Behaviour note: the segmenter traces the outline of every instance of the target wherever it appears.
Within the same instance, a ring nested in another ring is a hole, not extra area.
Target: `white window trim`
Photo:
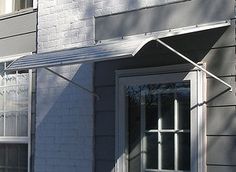
[[[28,137],[23,137],[1,136],[0,139],[0,144],[27,144],[28,146],[28,167],[27,171],[30,172],[31,148],[31,112],[32,104],[31,106],[32,98],[32,83],[33,85],[32,78],[32,71],[31,69],[28,71],[29,75],[29,80],[28,85],[29,83],[28,94]],[[12,58],[7,57],[3,60],[2,58],[0,61],[0,63],[5,63],[11,61],[13,57],[14,58],[16,59],[22,57],[18,55],[14,55],[16,56],[12,56]]]
[[[33,9],[37,9],[38,7],[38,0],[33,0]]]
[[[123,90],[120,86],[121,78],[126,77],[152,75],[165,74],[178,72],[189,72],[190,80],[196,80],[196,84],[191,84],[191,86],[195,86],[198,88],[190,88],[197,90],[194,96],[192,92],[190,97],[196,97],[196,105],[200,105],[191,112],[191,114],[193,113],[196,118],[197,124],[196,126],[191,126],[191,131],[195,131],[196,135],[191,135],[191,151],[196,149],[195,154],[191,153],[191,172],[206,172],[206,152],[207,148],[206,143],[206,107],[205,103],[206,97],[206,74],[198,69],[191,67],[191,65],[174,65],[172,66],[158,67],[152,68],[138,69],[122,70],[116,71],[116,116],[115,121],[116,119],[115,126],[116,124],[115,133],[115,172],[128,172],[127,168],[127,161],[124,159],[127,159],[126,149],[127,141],[125,134],[126,129],[127,125],[127,120],[125,120],[125,116],[120,112],[121,107],[124,107],[124,103],[121,105],[119,101],[124,94]],[[131,84],[132,81],[127,83],[127,78],[124,84]],[[194,138],[198,138],[197,142],[193,142]],[[197,71],[195,72],[190,72],[188,71]]]

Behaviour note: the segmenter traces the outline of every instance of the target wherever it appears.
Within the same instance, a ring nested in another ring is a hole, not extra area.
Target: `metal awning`
[[[100,61],[131,57],[135,55],[144,45],[151,41],[157,39],[154,37],[149,38],[140,38],[129,40],[131,39],[125,40],[126,39],[112,41],[108,43],[91,46],[73,49],[70,49],[61,51],[57,51],[45,53],[41,53],[23,57],[18,59],[8,66],[8,70],[30,69],[62,65],[67,65],[69,64],[82,63]]]
[[[130,57],[134,57],[145,45],[151,41],[156,41],[161,44],[167,48],[199,69],[203,71],[209,75],[225,85],[232,91],[232,86],[210,72],[200,66],[176,50],[160,40],[160,38],[183,34],[196,32],[200,31],[225,27],[230,25],[230,21],[221,21],[223,22],[218,22],[206,24],[190,27],[178,29],[159,32],[143,36],[128,37],[120,40],[108,40],[98,44],[91,46],[79,48],[58,51],[43,53],[36,54],[22,57],[12,62],[7,68],[7,70],[19,70],[24,69],[45,68],[50,71],[54,73],[56,72],[50,70],[48,67],[62,65],[66,65],[78,63],[94,62],[98,61],[111,60],[125,58]],[[87,90],[85,91],[92,92]]]
[[[162,38],[167,37],[184,34],[197,32],[207,30],[229,26],[231,21],[221,21],[217,22],[188,27],[170,30],[157,32],[150,34],[146,35],[134,36],[129,36],[123,39],[109,40],[104,41],[95,45],[86,47],[69,49],[65,50],[34,54],[22,57],[16,60],[7,67],[7,70],[13,70],[30,69],[63,65],[67,65],[71,64],[80,63],[92,62],[117,59],[131,57],[135,56],[141,48],[151,41]]]

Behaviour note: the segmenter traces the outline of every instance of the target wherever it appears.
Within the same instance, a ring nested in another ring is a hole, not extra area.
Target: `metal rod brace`
[[[76,86],[85,91],[89,93],[95,97],[99,100],[100,99],[99,95],[92,91],[86,88],[71,80],[62,75],[60,75],[60,74],[56,72],[51,69],[50,69],[47,67],[45,67],[46,70],[54,74],[63,79]]]
[[[173,48],[168,45],[159,39],[157,39],[157,43],[158,42],[173,52],[184,59],[185,60],[187,61],[199,69],[207,74],[220,82],[229,88],[229,91],[233,92],[232,91],[232,86],[221,79],[215,75],[205,69],[194,62],[179,52],[177,51]]]

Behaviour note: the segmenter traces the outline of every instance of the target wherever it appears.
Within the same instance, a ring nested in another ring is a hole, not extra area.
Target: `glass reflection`
[[[144,164],[145,171],[160,170],[190,170],[190,96],[190,82],[179,82],[181,83],[151,84],[131,86],[126,87],[126,109],[128,120],[128,153],[129,151],[128,162],[129,172],[141,171],[141,164],[143,161],[141,154],[145,153],[146,164]],[[145,137],[145,145],[141,144],[142,137]],[[175,162],[176,152],[179,152],[177,157],[178,161]],[[176,134],[176,130],[178,130],[179,134]],[[179,169],[175,169],[177,165]],[[175,150],[176,147],[179,150]]]

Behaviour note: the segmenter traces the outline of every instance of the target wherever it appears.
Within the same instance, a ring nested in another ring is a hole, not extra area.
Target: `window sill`
[[[0,15],[0,20],[2,20],[18,16],[23,15],[34,12],[37,10],[32,7],[29,8],[23,9],[21,10],[6,14]]]

